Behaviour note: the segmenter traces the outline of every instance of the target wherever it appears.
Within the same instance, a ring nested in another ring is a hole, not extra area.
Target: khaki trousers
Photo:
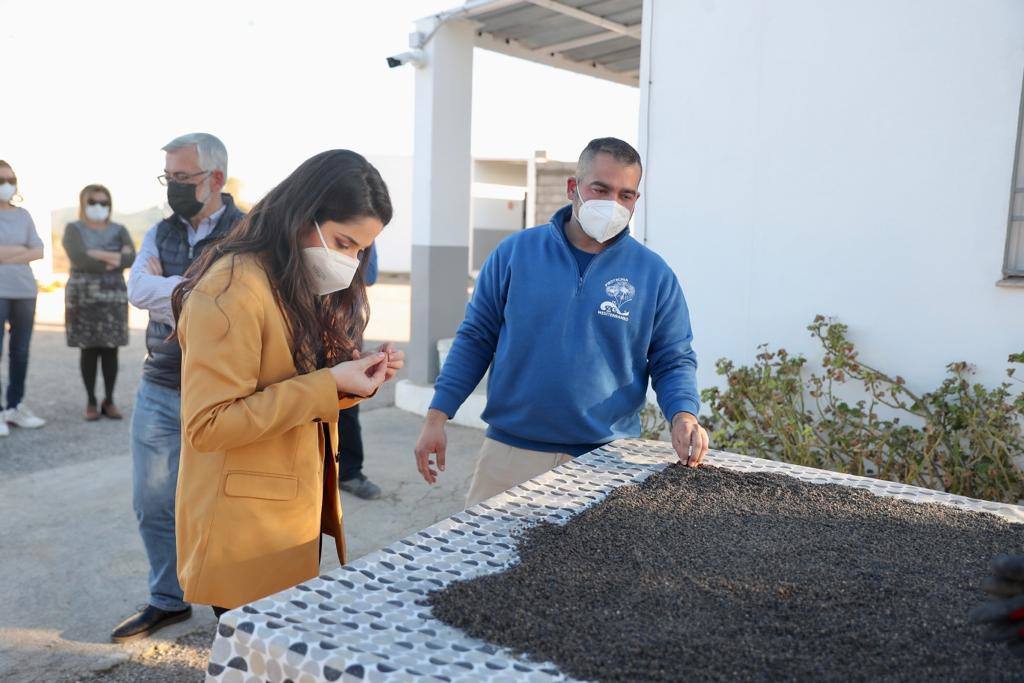
[[[518,448],[487,438],[481,448],[479,457],[466,500],[467,508],[479,503],[565,463],[572,460],[572,456],[563,453],[540,452]]]

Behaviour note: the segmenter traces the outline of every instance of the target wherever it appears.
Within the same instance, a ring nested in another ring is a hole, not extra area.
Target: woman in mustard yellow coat
[[[178,575],[187,601],[212,605],[217,614],[292,586],[319,574],[321,533],[333,536],[340,561],[346,561],[336,465],[338,411],[370,395],[403,365],[403,355],[389,345],[362,357],[356,347],[369,316],[360,257],[392,217],[388,190],[376,169],[359,154],[341,149],[313,156],[267,194],[220,244],[206,251],[174,292],[173,302],[182,352],[182,445],[176,501]]]

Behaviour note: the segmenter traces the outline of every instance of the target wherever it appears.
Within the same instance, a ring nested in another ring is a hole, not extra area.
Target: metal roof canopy
[[[481,48],[635,87],[639,86],[641,39],[642,0],[468,0],[463,6],[434,15],[438,26],[449,19],[467,19],[477,25],[475,45]]]

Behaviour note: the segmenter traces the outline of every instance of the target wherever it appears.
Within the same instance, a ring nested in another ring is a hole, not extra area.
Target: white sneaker
[[[5,411],[4,416],[5,421],[18,427],[28,429],[34,429],[42,427],[46,424],[45,420],[34,415],[23,402],[15,408]]]
[[[0,419],[0,437],[5,437],[9,435],[9,428],[7,424],[5,419]],[[7,411],[3,411],[4,415]]]

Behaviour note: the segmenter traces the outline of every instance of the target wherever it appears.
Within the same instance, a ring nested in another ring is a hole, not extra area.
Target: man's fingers
[[[437,475],[437,471],[432,468],[432,463],[430,457],[431,453],[439,452],[438,459],[439,467],[443,472],[443,455],[444,447],[437,448],[429,445],[418,445],[414,451],[416,457],[418,470],[426,482],[431,485],[436,482]]]
[[[701,439],[699,429],[695,426],[691,426],[688,436],[687,445],[689,454],[687,461],[687,465],[691,467],[696,467],[699,461],[701,449]]]
[[[416,459],[418,471],[427,483],[432,483],[429,474],[429,469],[427,465],[428,459],[428,453],[426,448],[418,445],[414,452]]]
[[[440,443],[436,449],[436,459],[439,470],[443,472],[445,470],[446,454],[446,443]]]
[[[699,466],[705,451],[705,442],[702,434],[702,430],[699,425],[694,425],[691,436],[693,446],[692,455],[693,466],[695,467]]]
[[[703,461],[704,457],[706,456],[709,449],[709,438],[707,432],[703,427],[699,427],[698,430],[701,440],[701,447],[700,454],[698,458],[698,464]]]
[[[689,434],[685,427],[682,429],[672,429],[672,435],[673,445],[681,464],[688,465],[689,453]]]

